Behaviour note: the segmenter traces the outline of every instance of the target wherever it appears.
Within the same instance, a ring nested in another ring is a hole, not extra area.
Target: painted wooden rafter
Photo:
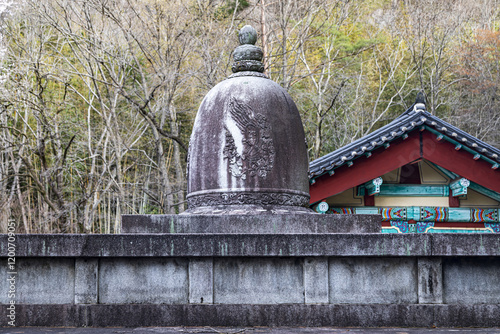
[[[383,182],[382,178],[380,177],[378,177],[364,184],[364,189],[365,189],[368,196],[373,196],[371,195],[379,194],[381,190],[381,186]]]
[[[444,136],[439,132],[433,129],[428,126],[425,126],[425,129],[431,132],[437,136],[435,140],[439,141],[444,138],[446,141],[454,145],[455,145],[455,150],[458,150],[457,151],[462,149],[471,154],[473,160],[477,160],[482,159],[487,162],[491,164],[491,168],[493,169],[497,169],[499,164],[489,158],[483,154],[481,154],[465,146],[453,139],[447,136]]]
[[[457,180],[450,183],[449,187],[452,193],[452,197],[456,197],[468,194],[467,193],[467,189],[470,185],[470,181],[464,178],[461,178]]]

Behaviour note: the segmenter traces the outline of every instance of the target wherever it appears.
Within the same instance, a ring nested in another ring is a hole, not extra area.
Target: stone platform
[[[199,224],[179,216],[151,217],[124,217],[124,230],[135,233],[116,235],[17,235],[16,240],[16,325],[23,326],[333,326],[489,327],[500,326],[500,240],[497,235],[475,234],[419,234],[333,233],[344,219],[354,219],[355,230],[371,229],[381,217],[332,216],[299,215],[303,217],[253,217],[249,220],[236,216],[227,216],[199,218]],[[7,293],[0,295],[0,325],[7,326]],[[0,260],[7,262],[7,235],[0,235]],[[7,270],[0,273],[0,289],[7,292]],[[217,233],[227,228],[231,233]]]
[[[266,213],[262,214],[239,214],[236,209],[234,214],[208,215],[122,215],[122,233],[185,233],[212,234],[216,233],[233,234],[316,234],[343,233],[376,233],[381,232],[380,215],[326,215],[316,214],[311,210],[295,213],[282,213],[283,210],[273,214]]]

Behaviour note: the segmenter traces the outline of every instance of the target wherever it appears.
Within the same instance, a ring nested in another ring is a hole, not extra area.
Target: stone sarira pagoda
[[[246,26],[240,30],[239,38],[241,45],[234,50],[233,74],[210,90],[202,102],[195,120],[189,146],[188,159],[188,191],[187,198],[189,210],[185,214],[235,214],[292,213],[313,213],[308,207],[309,199],[307,176],[308,159],[304,133],[298,109],[286,90],[263,74],[262,50],[253,44],[257,41],[257,33],[251,26]]]
[[[425,100],[420,92],[415,104],[389,124],[352,143],[311,162],[309,175],[310,181],[311,204],[318,212],[338,214],[380,214],[382,218],[382,233],[437,233],[441,232],[480,233],[499,233],[500,185],[500,150],[443,121],[425,110]]]

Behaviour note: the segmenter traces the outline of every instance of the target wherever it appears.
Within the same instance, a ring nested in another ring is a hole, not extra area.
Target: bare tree
[[[498,147],[500,143],[500,137],[498,130],[500,123],[499,111],[500,105],[500,32],[480,29],[476,31],[474,39],[464,44],[457,52],[462,63],[456,70],[457,76],[463,79],[458,86],[457,99],[451,104],[456,113],[449,117],[451,121],[475,136]]]
[[[476,13],[477,5],[469,1],[438,1],[427,0],[423,1],[405,1],[400,3],[399,7],[397,27],[403,27],[400,31],[401,39],[405,41],[411,54],[412,60],[416,65],[420,89],[425,92],[429,111],[436,113],[440,107],[448,106],[447,94],[460,79],[453,76],[453,68],[457,66],[458,59],[452,51],[452,48],[456,47],[463,31]]]

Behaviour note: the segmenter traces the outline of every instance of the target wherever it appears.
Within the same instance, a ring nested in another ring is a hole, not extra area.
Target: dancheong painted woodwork
[[[499,162],[500,150],[443,121],[425,110],[425,101],[421,100],[389,124],[354,142],[311,162],[309,170],[311,205],[317,212],[329,214],[378,214],[382,216],[382,231],[388,233],[500,233],[499,211],[500,207],[500,177]]]

